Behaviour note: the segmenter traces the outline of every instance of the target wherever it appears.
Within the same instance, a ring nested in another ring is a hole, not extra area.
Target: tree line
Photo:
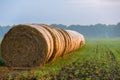
[[[82,34],[87,38],[119,38],[120,36],[120,23],[116,23],[118,24],[112,25],[101,24],[89,25],[69,25],[69,26],[61,24],[52,24],[50,25],[56,27],[66,30],[73,30],[78,32]],[[4,38],[2,37],[6,34],[4,33],[7,33],[9,29],[13,27],[15,25],[11,26],[7,25],[9,26],[0,26],[0,38]]]
[[[74,30],[84,35],[85,37],[90,38],[119,38],[120,36],[120,23],[119,23],[115,25],[98,24],[92,25],[71,25],[67,26],[62,24],[52,24],[52,26],[55,26],[66,30],[70,29],[68,30]]]

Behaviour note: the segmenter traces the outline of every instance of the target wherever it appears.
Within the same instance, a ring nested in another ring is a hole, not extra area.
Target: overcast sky
[[[73,24],[77,24],[86,25],[99,23],[108,24],[115,24],[118,22],[120,22],[120,0],[0,0],[0,25],[8,25],[26,23],[42,23],[51,24],[55,23],[60,24],[66,24],[68,25]]]

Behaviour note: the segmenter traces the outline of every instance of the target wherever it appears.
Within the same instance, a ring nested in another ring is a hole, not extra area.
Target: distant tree
[[[116,37],[120,37],[120,23],[119,23],[115,26],[114,30],[115,34]]]

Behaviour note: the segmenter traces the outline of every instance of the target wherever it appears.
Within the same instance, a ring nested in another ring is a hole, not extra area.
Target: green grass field
[[[120,80],[120,40],[119,38],[117,39],[87,39],[86,42],[85,46],[84,46],[78,50],[69,54],[66,56],[62,58],[61,57],[54,61],[47,64],[43,67],[40,69],[36,69],[28,71],[20,71],[6,70],[6,73],[4,67],[0,68],[0,79],[2,79],[2,77],[6,79],[11,79],[13,78],[17,80],[19,79],[30,80],[66,80]],[[4,70],[4,74],[2,73]],[[1,66],[3,65],[2,63]],[[2,62],[1,60],[0,62]]]

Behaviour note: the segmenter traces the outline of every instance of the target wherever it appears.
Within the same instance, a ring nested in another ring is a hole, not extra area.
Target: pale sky
[[[86,25],[99,23],[108,24],[115,24],[119,22],[120,22],[120,0],[0,0],[0,25],[10,25],[14,24],[31,23],[37,23],[54,24],[52,23],[60,24],[64,24],[68,25],[73,24],[77,24]]]

